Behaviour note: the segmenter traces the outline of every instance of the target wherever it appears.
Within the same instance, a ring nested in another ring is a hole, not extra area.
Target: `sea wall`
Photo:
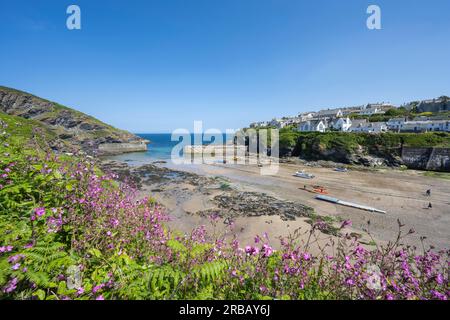
[[[98,148],[100,154],[105,155],[120,154],[124,153],[135,152],[146,151],[147,149],[147,142],[145,141],[138,141],[140,142],[120,143],[104,143],[99,145]]]
[[[441,171],[450,172],[450,148],[420,148],[404,147],[402,150],[402,160],[408,168],[423,170]]]
[[[212,154],[223,155],[245,155],[247,148],[243,145],[239,145],[228,144],[224,145],[190,145],[184,146],[184,154],[203,154],[208,155]]]

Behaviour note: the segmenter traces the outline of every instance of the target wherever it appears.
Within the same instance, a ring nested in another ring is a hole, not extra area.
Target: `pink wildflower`
[[[351,227],[352,225],[352,221],[350,220],[344,220],[346,221],[342,221],[344,222],[342,223],[340,228],[342,229],[347,227]]]
[[[35,211],[36,216],[39,217],[43,216],[45,213],[45,208],[41,207],[40,208],[36,208]]]
[[[6,293],[10,293],[14,291],[17,288],[18,280],[17,278],[14,278],[10,280],[4,288],[3,291]]]
[[[92,290],[93,293],[96,293],[104,287],[104,284],[100,284],[100,285],[95,286]]]
[[[274,251],[272,247],[271,248],[268,244],[264,244],[263,247],[263,256],[266,257],[270,257],[272,255],[273,251]]]
[[[12,251],[13,247],[14,246],[9,245],[8,246],[4,246],[0,247],[0,253],[8,252]]]

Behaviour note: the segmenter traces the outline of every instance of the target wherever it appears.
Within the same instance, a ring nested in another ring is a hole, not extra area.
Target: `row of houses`
[[[368,104],[364,106],[349,107],[340,109],[335,109],[321,110],[310,119],[305,120],[298,123],[297,130],[302,131],[313,131],[324,132],[328,130],[332,130],[346,132],[366,132],[370,133],[387,132],[387,124],[382,122],[369,122],[365,119],[357,119],[351,120],[348,116],[354,114],[368,116],[379,114],[383,114],[390,109],[395,108],[393,104],[383,103]]]
[[[341,118],[330,121],[324,120],[310,120],[299,123],[297,130],[299,131],[308,132],[312,131],[323,132],[331,130],[346,132],[382,133],[387,131],[400,132],[428,132],[432,131],[437,132],[450,132],[450,120],[417,120],[409,121],[404,118],[395,118],[391,119],[387,122],[369,122],[365,119],[352,120],[348,117],[344,118]]]
[[[351,114],[365,115],[384,114],[388,109],[396,108],[392,104],[384,103],[376,103],[374,104],[369,104],[361,106],[350,107],[342,108],[326,109],[315,112],[303,112],[296,116],[279,118],[275,118],[270,121],[264,121],[252,123],[250,124],[250,128],[266,127],[267,126],[275,127],[280,129],[287,126],[298,126],[302,123],[308,121],[316,121],[320,120],[329,121],[349,116]]]
[[[434,120],[420,119],[416,119],[409,121],[405,118],[393,118],[386,123],[389,130],[396,132],[418,132],[439,131],[450,132],[450,120]]]
[[[405,118],[393,118],[386,122],[369,122],[365,119],[350,119],[350,115],[373,116],[371,115],[385,114],[387,111],[396,107],[389,103],[381,102],[383,103],[371,103],[366,105],[342,108],[334,108],[321,110],[317,112],[304,112],[292,117],[275,118],[270,121],[255,122],[250,125],[251,128],[266,127],[268,126],[280,129],[287,126],[294,126],[300,131],[313,131],[324,132],[330,130],[346,132],[355,132],[378,133],[390,131],[397,132],[414,132],[443,131],[450,132],[449,127],[449,118],[442,113],[442,117],[437,116],[429,117],[420,117],[410,121]],[[437,113],[449,110],[449,98],[444,96],[437,99],[427,100],[415,103],[414,104],[419,112],[430,112]]]
[[[323,132],[330,130],[340,131],[345,132],[358,132],[377,133],[384,132],[388,131],[387,124],[383,122],[369,122],[365,119],[352,120],[348,117],[343,118],[339,118],[331,121],[323,120],[310,120],[300,123],[297,128],[298,131],[308,132],[312,131]]]

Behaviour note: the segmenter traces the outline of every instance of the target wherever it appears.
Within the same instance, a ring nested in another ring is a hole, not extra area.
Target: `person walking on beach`
[[[431,189],[428,189],[426,192],[426,196],[429,197],[431,196]]]
[[[429,202],[428,207],[428,209],[432,209],[432,205],[431,202]]]

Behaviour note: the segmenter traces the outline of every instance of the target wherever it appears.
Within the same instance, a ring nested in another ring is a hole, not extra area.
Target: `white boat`
[[[294,175],[294,176],[306,179],[313,179],[315,176],[312,174],[307,173],[302,170],[303,171],[297,171]]]
[[[351,207],[355,208],[372,212],[378,212],[376,213],[386,214],[386,211],[363,205],[346,201],[340,200],[340,199],[327,196],[323,195],[319,195],[315,197],[316,199],[333,203],[349,207]]]
[[[334,171],[341,172],[346,172],[349,170],[347,168],[339,167],[338,167],[334,169]]]

